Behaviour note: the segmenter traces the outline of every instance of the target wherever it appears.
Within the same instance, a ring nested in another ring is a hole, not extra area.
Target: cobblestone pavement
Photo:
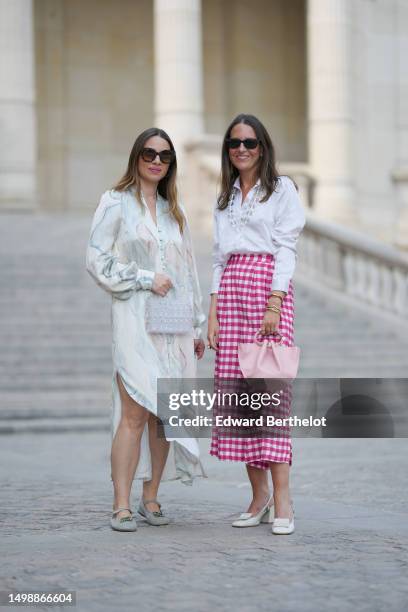
[[[296,440],[292,484],[296,516],[296,532],[288,537],[272,536],[268,525],[242,530],[230,528],[231,518],[244,509],[249,495],[241,464],[220,463],[207,455],[208,441],[202,441],[203,459],[209,478],[199,480],[190,488],[178,482],[163,483],[160,496],[166,512],[173,520],[168,527],[154,528],[140,520],[137,533],[115,533],[110,529],[111,485],[109,474],[109,433],[20,434],[2,438],[0,454],[0,473],[2,488],[0,513],[1,529],[0,589],[71,589],[77,592],[77,610],[83,612],[123,610],[165,610],[314,611],[319,610],[402,611],[408,598],[406,575],[408,561],[407,466],[405,440]],[[140,486],[136,481],[133,492],[133,508],[137,504]]]

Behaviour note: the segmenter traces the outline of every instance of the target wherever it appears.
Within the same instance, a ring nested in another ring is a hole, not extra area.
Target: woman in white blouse
[[[189,485],[195,476],[204,475],[200,460],[197,440],[186,437],[169,441],[158,433],[162,426],[157,416],[157,378],[195,377],[196,371],[196,358],[201,359],[205,348],[200,327],[205,318],[190,234],[184,211],[178,202],[176,183],[177,162],[174,147],[169,137],[162,129],[150,128],[139,135],[131,151],[126,172],[116,186],[103,194],[93,219],[87,251],[87,270],[98,284],[112,296],[113,366],[112,390],[113,394],[111,430],[112,439],[111,460],[111,477],[114,489],[112,528],[121,531],[136,531],[136,525],[130,502],[131,486],[135,478],[143,479],[143,492],[138,511],[151,525],[164,525],[170,521],[162,512],[157,497],[160,480],[178,478]],[[177,296],[189,296],[192,314],[190,330],[183,334],[149,333],[146,328],[146,308],[150,295],[164,297],[169,291]]]
[[[244,378],[238,362],[238,343],[252,342],[257,331],[266,338],[282,341],[286,346],[293,346],[294,294],[292,279],[295,268],[297,239],[305,223],[305,217],[295,184],[289,177],[278,175],[275,165],[275,151],[269,135],[262,123],[255,116],[243,114],[235,118],[227,129],[222,148],[221,190],[214,213],[214,259],[208,331],[208,346],[216,351],[215,366],[215,380]],[[244,461],[252,488],[252,499],[247,510],[232,525],[236,527],[250,527],[266,521],[273,523],[272,532],[276,534],[288,534],[294,531],[294,518],[289,489],[289,468],[292,462],[292,448],[290,435],[279,437],[260,435],[231,437],[214,427],[210,453],[222,460]],[[290,410],[290,396],[288,391],[282,400],[282,408]],[[268,470],[273,480],[273,498],[269,495]],[[222,407],[217,407],[218,413],[222,412]]]

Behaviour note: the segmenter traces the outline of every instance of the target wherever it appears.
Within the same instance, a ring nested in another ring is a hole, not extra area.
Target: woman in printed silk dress
[[[111,480],[114,488],[113,513],[111,519],[111,528],[122,531],[135,531],[137,527],[130,504],[131,487],[135,478],[143,479],[143,492],[138,511],[151,525],[163,525],[169,522],[156,499],[161,479],[179,479],[190,485],[195,476],[204,476],[197,441],[191,438],[167,439],[159,435],[160,421],[157,417],[156,378],[196,377],[196,358],[201,359],[205,349],[200,327],[205,318],[189,228],[183,210],[178,202],[176,183],[177,162],[174,147],[169,137],[163,130],[151,128],[138,135],[130,154],[127,170],[115,187],[103,194],[94,216],[87,251],[87,269],[98,285],[111,294],[113,343]],[[189,294],[193,312],[191,331],[186,334],[147,333],[145,321],[146,303],[150,295],[165,296],[169,290]]]
[[[238,360],[238,343],[252,342],[257,331],[269,340],[278,341],[280,335],[284,344],[294,346],[294,293],[292,279],[295,267],[297,239],[305,223],[305,215],[294,183],[288,176],[278,176],[275,164],[275,151],[269,135],[262,123],[255,116],[243,114],[235,118],[226,131],[222,148],[221,190],[214,213],[214,252],[213,277],[208,325],[208,346],[216,351],[215,364],[215,379],[243,379]],[[292,462],[292,448],[290,434],[282,436],[232,437],[214,426],[210,453],[222,460],[245,461],[247,473],[252,489],[252,499],[248,509],[232,525],[236,527],[256,526],[261,522],[273,523],[272,532],[276,534],[290,534],[295,529],[289,489],[289,468]],[[288,415],[290,408],[290,391],[283,393],[282,408]],[[273,497],[269,493],[268,470],[272,473]],[[220,415],[223,410],[221,406],[216,409]]]

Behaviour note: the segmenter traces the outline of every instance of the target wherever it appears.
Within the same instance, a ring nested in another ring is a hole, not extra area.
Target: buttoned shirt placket
[[[159,250],[161,266],[163,273],[167,273],[167,267],[164,252],[165,244],[163,227],[162,229],[161,224],[159,220],[160,215],[159,212],[159,208],[158,204],[159,200],[159,194],[156,201],[156,223],[158,235],[159,243]],[[167,359],[168,367],[170,367],[169,345],[171,342],[171,338],[168,334],[166,337],[167,347]]]

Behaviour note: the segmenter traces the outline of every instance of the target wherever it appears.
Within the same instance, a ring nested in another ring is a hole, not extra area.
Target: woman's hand
[[[165,275],[160,273],[156,273],[154,277],[151,291],[163,297],[166,295],[169,290],[173,285],[171,279]]]
[[[261,325],[260,332],[263,335],[268,335],[273,333],[278,330],[279,323],[280,319],[280,313],[272,310],[266,310],[264,316],[263,321]],[[280,294],[281,298],[275,296],[270,296],[267,303],[268,306],[273,306],[277,308],[281,309],[282,303],[285,293],[280,291],[276,294]]]
[[[280,319],[280,314],[273,311],[266,310],[264,316],[260,329],[260,333],[263,335],[267,335],[271,334],[275,331],[277,331]]]
[[[219,325],[217,317],[214,314],[209,316],[208,325],[208,334],[207,332],[208,348],[216,350],[218,349],[218,343]]]
[[[201,359],[203,357],[205,350],[205,345],[203,340],[201,339],[195,339],[194,342],[194,352],[197,358],[197,359]]]

